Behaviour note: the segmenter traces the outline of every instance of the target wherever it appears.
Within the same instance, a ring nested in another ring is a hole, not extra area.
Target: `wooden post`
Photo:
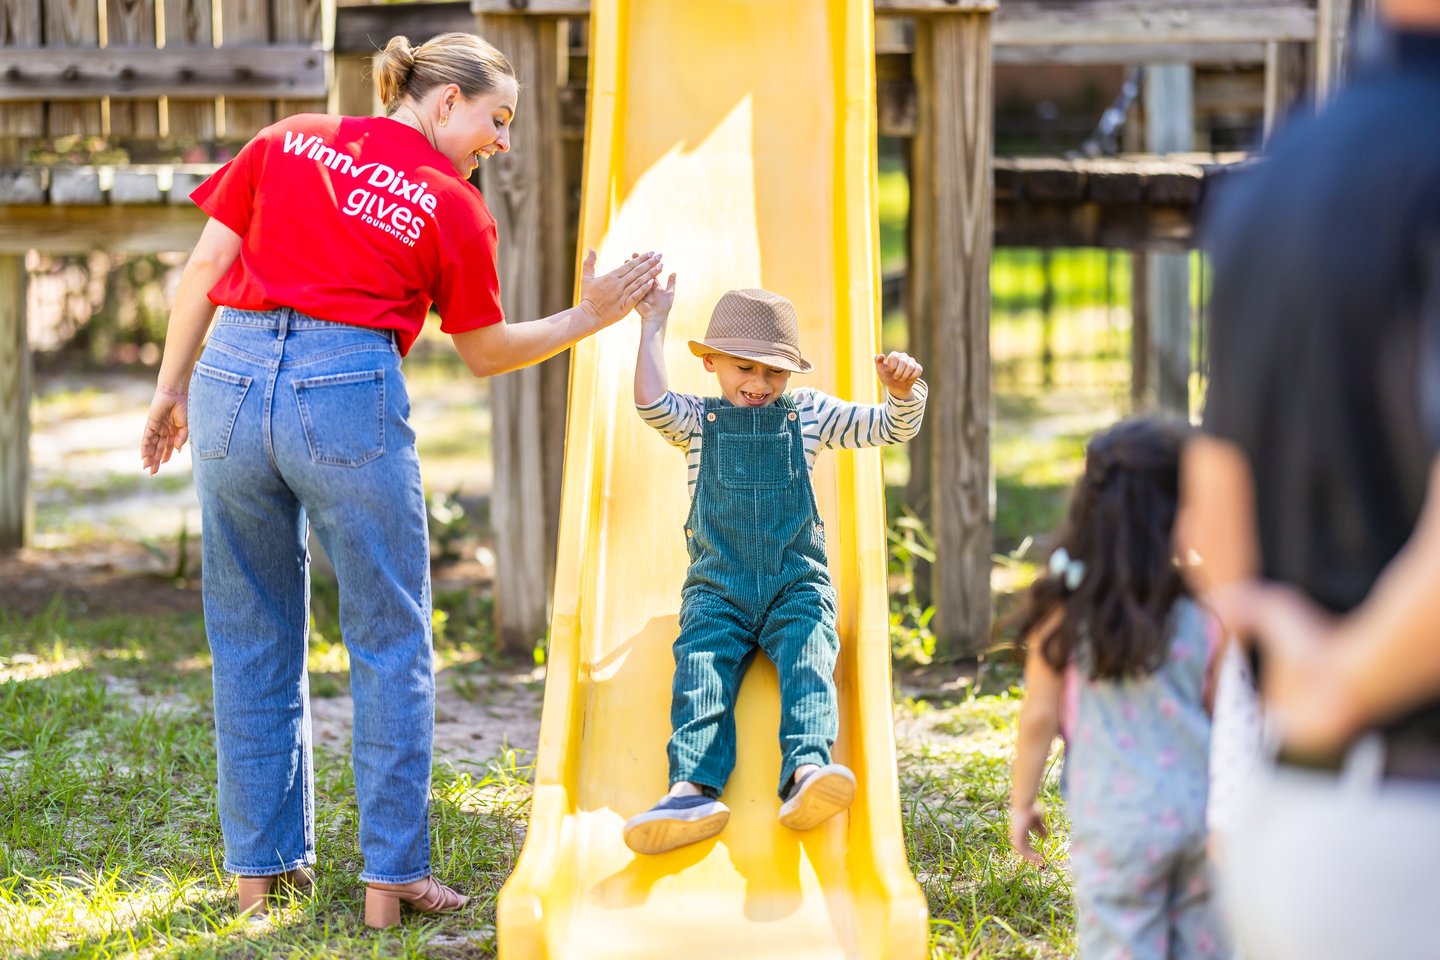
[[[43,0],[37,5],[42,8],[44,28],[44,45],[49,48],[99,48],[100,8],[96,3],[76,3],[63,0]],[[98,136],[103,134],[102,101],[97,99],[52,102],[48,104],[48,134],[51,138],[71,135],[82,136]]]
[[[1054,384],[1054,296],[1052,252],[1048,247],[1040,250],[1040,268],[1042,276],[1040,309],[1041,315],[1041,381],[1044,388],[1051,388]]]
[[[33,516],[30,487],[29,441],[30,365],[26,328],[26,303],[27,273],[24,254],[0,254],[0,553],[16,550],[29,543]]]
[[[287,2],[274,4],[272,39],[278,43],[311,44],[326,50],[331,50],[335,17],[335,0],[287,0]],[[327,100],[300,100],[282,99],[276,101],[277,118],[307,112],[324,113],[328,107]],[[332,71],[330,83],[334,84],[336,79]]]
[[[122,47],[155,48],[158,40],[156,17],[157,9],[153,0],[111,0],[105,5],[106,29],[105,47],[109,48]],[[110,96],[108,100],[107,136],[157,139],[160,133],[159,104],[157,100],[133,100]]]
[[[1342,79],[1351,13],[1352,0],[1318,0],[1316,12],[1316,30],[1314,62],[1316,101],[1322,103],[1331,97]]]
[[[372,65],[370,56],[359,54],[337,54],[334,58],[334,82],[332,86],[330,111],[347,116],[374,116],[383,112],[383,106],[379,101],[377,88],[371,76]]]
[[[990,267],[993,229],[991,9],[974,8],[917,19],[915,66],[918,102],[911,209],[917,212],[910,264],[924,286],[912,286],[912,302],[925,317],[929,338],[916,349],[931,371],[931,391],[926,428],[931,440],[931,527],[936,543],[936,561],[930,574],[937,648],[945,656],[974,655],[988,644],[991,618],[992,486],[990,463],[991,374],[989,335]]]
[[[1149,312],[1153,333],[1155,399],[1159,407],[1188,417],[1191,364],[1191,320],[1189,298],[1189,254],[1149,254]],[[1186,63],[1147,66],[1144,90],[1146,114],[1146,143],[1148,151],[1158,154],[1187,151],[1193,148],[1193,68]]]
[[[904,298],[909,349],[925,364],[933,366],[935,343],[933,311],[928,307],[929,272],[934,258],[920,252],[930,250],[934,235],[934,203],[921,198],[920,190],[929,188],[920,181],[920,172],[929,166],[919,156],[919,145],[912,135],[905,155],[907,180],[910,186],[910,200],[907,224],[907,245]],[[932,464],[935,460],[933,419],[906,446],[910,469],[906,492],[906,503],[911,511],[933,530],[934,516],[932,501]],[[923,609],[934,604],[932,563],[918,558],[914,565],[914,600]],[[936,379],[933,370],[929,380]]]
[[[270,4],[264,0],[224,0],[216,6],[219,16],[221,45],[227,47],[264,45],[272,41],[272,13]],[[275,120],[275,106],[273,101],[228,96],[223,98],[224,137],[234,140],[247,139]]]
[[[1154,352],[1151,345],[1153,337],[1150,307],[1149,259],[1142,249],[1131,252],[1131,367],[1132,371],[1131,392],[1132,413],[1150,409],[1154,405],[1153,386],[1155,380],[1153,366]]]
[[[1266,44],[1265,59],[1264,132],[1267,142],[1277,126],[1304,93],[1306,74],[1304,45],[1296,43],[1271,42]]]
[[[214,5],[204,0],[164,0],[163,41],[165,48],[214,48]],[[181,142],[214,140],[217,133],[218,104],[214,98],[186,99],[168,97],[163,100],[164,135]]]
[[[513,156],[500,155],[482,164],[482,189],[499,226],[501,291],[508,322],[528,322],[572,305],[573,261],[565,218],[566,185],[560,127],[559,81],[562,61],[556,20],[519,15],[491,15],[476,23],[479,31],[509,57],[525,89],[525,123],[515,125],[512,135]],[[560,472],[565,424],[564,393],[568,386],[568,359],[563,356],[547,362],[548,370],[535,366],[491,380],[492,439],[494,482],[491,513],[496,542],[495,610],[498,635],[505,650],[525,655],[545,636],[554,567],[555,535],[558,525]]]

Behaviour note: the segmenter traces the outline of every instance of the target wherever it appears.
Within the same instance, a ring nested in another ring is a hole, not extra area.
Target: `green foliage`
[[[935,653],[936,638],[928,626],[935,613],[934,606],[921,606],[916,598],[915,583],[918,563],[932,563],[935,558],[935,545],[933,536],[921,519],[906,505],[887,529],[891,578],[890,619],[889,630],[892,655],[896,660],[920,664],[929,664]]]
[[[469,532],[469,523],[466,516],[466,510],[459,500],[460,488],[456,487],[452,492],[436,491],[426,493],[427,517],[432,551],[440,561],[452,561],[459,558],[458,544]]]

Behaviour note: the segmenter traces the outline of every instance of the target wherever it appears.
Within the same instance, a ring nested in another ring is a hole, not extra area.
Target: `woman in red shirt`
[[[467,900],[431,876],[428,823],[434,702],[428,540],[424,497],[400,359],[415,341],[432,302],[470,371],[483,377],[540,362],[628,314],[662,269],[658,254],[641,255],[596,278],[592,250],[583,264],[580,305],[531,323],[504,324],[498,288],[495,221],[468,178],[480,160],[507,150],[518,90],[512,67],[499,51],[472,34],[444,34],[416,48],[397,36],[374,61],[386,117],[292,116],[265,129],[191,195],[211,217],[182,275],[140,454],[152,474],[189,439],[202,509],[205,621],[213,662],[220,812],[227,869],[239,875],[240,909],[260,913],[276,888],[308,886],[315,857],[313,781],[306,662],[309,599],[307,531],[312,526],[335,567],[355,705],[353,751],[368,925],[397,923],[402,901],[426,913],[456,910]],[[219,319],[200,353],[217,306]]]

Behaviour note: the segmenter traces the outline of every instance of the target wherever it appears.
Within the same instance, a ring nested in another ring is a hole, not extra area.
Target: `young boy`
[[[685,529],[690,562],[682,597],[668,750],[671,790],[653,808],[630,819],[623,830],[626,844],[637,853],[656,854],[712,837],[728,823],[729,810],[719,799],[736,760],[734,704],[744,671],[759,650],[777,665],[781,702],[780,823],[804,831],[847,808],[856,792],[853,772],[830,760],[839,721],[833,675],[839,644],[835,626],[835,591],[828,572],[823,530],[809,474],[821,447],[855,448],[903,442],[918,432],[927,395],[920,364],[901,352],[875,358],[877,374],[889,393],[881,406],[846,403],[808,387],[785,393],[790,375],[814,369],[799,353],[797,311],[786,298],[761,289],[730,290],[715,306],[704,341],[690,341],[690,349],[717,378],[721,396],[704,398],[669,392],[663,362],[664,331],[674,295],[674,274],[664,288],[655,286],[639,306],[642,328],[635,378],[635,400],[641,417],[687,455],[691,510]]]

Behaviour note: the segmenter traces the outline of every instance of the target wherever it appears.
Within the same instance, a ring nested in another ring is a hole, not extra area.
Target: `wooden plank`
[[[1154,336],[1152,340],[1155,401],[1159,407],[1188,417],[1192,322],[1190,307],[1189,254],[1149,254],[1149,312]],[[1157,154],[1188,151],[1194,147],[1194,71],[1189,65],[1156,65],[1147,68],[1144,85],[1147,149]],[[1163,182],[1150,186],[1149,195],[1166,187]],[[1176,190],[1174,181],[1167,185]]]
[[[44,0],[44,46],[53,50],[79,48],[93,55],[99,45],[99,8],[95,0]],[[50,103],[47,107],[47,134],[51,137],[72,136],[100,136],[104,133],[101,100],[92,92],[90,99],[73,102]]]
[[[1263,63],[1243,68],[1235,68],[1223,70],[1196,70],[1194,85],[1194,109],[1198,127],[1204,129],[1207,118],[1218,116],[1251,115],[1263,113],[1265,98],[1265,74]]]
[[[1141,204],[1121,204],[1109,205],[1093,202],[1061,204],[997,200],[995,208],[994,244],[998,247],[1041,248],[1063,248],[1090,247],[1123,250],[1141,249],[1153,253],[1184,253],[1194,246],[1194,211],[1170,207],[1156,208]]]
[[[914,146],[913,207],[931,209],[912,241],[911,264],[928,257],[915,307],[927,315],[931,338],[916,351],[932,371],[927,429],[932,440],[930,524],[938,550],[930,581],[938,649],[945,655],[975,654],[988,645],[991,614],[990,418],[989,275],[992,235],[991,159],[993,139],[993,111],[990,14],[969,13],[924,20],[917,24],[916,74],[920,79],[919,127]]]
[[[588,16],[590,7],[589,0],[471,0],[470,8],[473,14],[482,15],[526,14],[533,16],[552,16],[565,17]]]
[[[1316,25],[1314,36],[1314,66],[1315,72],[1314,87],[1317,102],[1322,103],[1329,99],[1341,82],[1345,68],[1345,53],[1349,30],[1352,7],[1352,0],[1317,0]]]
[[[512,152],[481,163],[482,187],[504,241],[499,254],[500,286],[508,322],[528,322],[571,304],[570,288],[560,288],[555,270],[567,261],[563,145],[559,136],[560,110],[557,93],[560,52],[556,23],[549,19],[498,17],[483,21],[486,38],[506,52],[527,90],[526,122],[512,131]],[[564,415],[546,417],[545,374],[533,367],[491,379],[493,475],[492,521],[496,546],[495,614],[502,647],[516,654],[528,653],[546,633],[554,565],[554,540],[559,505],[546,494],[557,485],[546,473],[546,450],[563,440]]]
[[[414,45],[446,32],[471,32],[477,30],[475,17],[466,4],[450,2],[411,2],[402,6],[390,5],[345,6],[337,8],[334,41],[335,54],[362,54],[368,56],[383,48],[392,36],[403,33]]]
[[[113,182],[107,198],[113,204],[158,204],[163,202],[168,185],[162,181],[164,174],[159,168],[143,167],[116,168],[113,172]]]
[[[48,179],[46,168],[36,167],[0,168],[0,205],[9,204],[39,204],[46,203]]]
[[[147,51],[147,56],[154,57],[158,40],[157,8],[152,0],[107,0],[105,7],[105,28],[103,43],[106,50],[125,49],[139,49]],[[161,132],[159,95],[148,99],[107,98],[107,134],[114,137],[158,138]]]
[[[1265,56],[1265,43],[1257,42],[1154,43],[1140,42],[1121,44],[1055,44],[1051,43],[997,44],[994,51],[994,62],[998,65],[1089,65],[1163,63],[1183,63],[1229,65],[1245,65],[1263,63]]]
[[[1267,140],[1295,108],[1306,92],[1307,66],[1305,45],[1297,43],[1271,43],[1266,45],[1263,129]]]
[[[1131,264],[1131,397],[1132,411],[1141,411],[1153,407],[1155,375],[1154,369],[1153,324],[1150,309],[1150,259],[1144,251],[1132,251]]]
[[[24,253],[0,255],[0,552],[10,552],[25,546],[30,540],[33,521],[33,507],[30,480],[29,436],[30,432],[30,361],[26,328],[26,295],[28,278]]]
[[[0,253],[24,253],[33,248],[55,254],[90,252],[97,249],[120,250],[137,253],[184,252],[193,249],[207,218],[195,205],[186,203],[148,206],[70,206],[0,205]]]
[[[7,162],[18,162],[23,159],[23,141],[43,136],[45,131],[45,106],[40,103],[0,104],[0,160]],[[39,46],[42,41],[40,0],[0,0],[0,46],[6,50],[7,55],[17,49]]]
[[[330,110],[341,115],[350,116],[371,116],[383,113],[383,107],[378,96],[378,90],[371,77],[371,61],[369,57],[356,54],[335,54],[334,59],[334,82],[331,89]]]
[[[105,198],[101,180],[101,170],[95,167],[58,165],[51,169],[49,193],[51,205],[96,205],[104,203]]]
[[[270,43],[273,39],[270,4],[265,0],[224,0],[219,6],[219,47],[224,48],[243,48],[250,50]],[[221,137],[233,140],[247,139],[276,119],[273,101],[263,99],[226,96],[223,100]]]
[[[995,13],[994,40],[997,46],[1018,45],[1253,43],[1309,40],[1315,33],[1315,9],[1301,0],[1005,0]]]
[[[211,50],[214,46],[213,4],[208,0],[164,0],[161,42],[166,50]],[[162,134],[180,142],[212,141],[217,135],[218,104],[212,97],[189,99],[167,96],[162,102]]]
[[[319,91],[307,97],[281,97],[276,104],[277,116],[287,116],[299,113],[326,113],[328,92],[324,76],[325,25],[327,18],[333,21],[333,10],[327,14],[327,6],[334,6],[329,0],[290,0],[273,6],[274,26],[272,39],[277,43],[296,44],[310,46],[316,51],[321,67],[321,83]]]
[[[85,100],[105,91],[132,97],[182,96],[192,98],[239,94],[249,97],[323,97],[327,91],[324,51],[307,45],[277,44],[263,47],[146,50],[113,48],[86,51],[16,50],[6,52],[7,69],[0,76],[0,102],[35,100],[63,101]]]

